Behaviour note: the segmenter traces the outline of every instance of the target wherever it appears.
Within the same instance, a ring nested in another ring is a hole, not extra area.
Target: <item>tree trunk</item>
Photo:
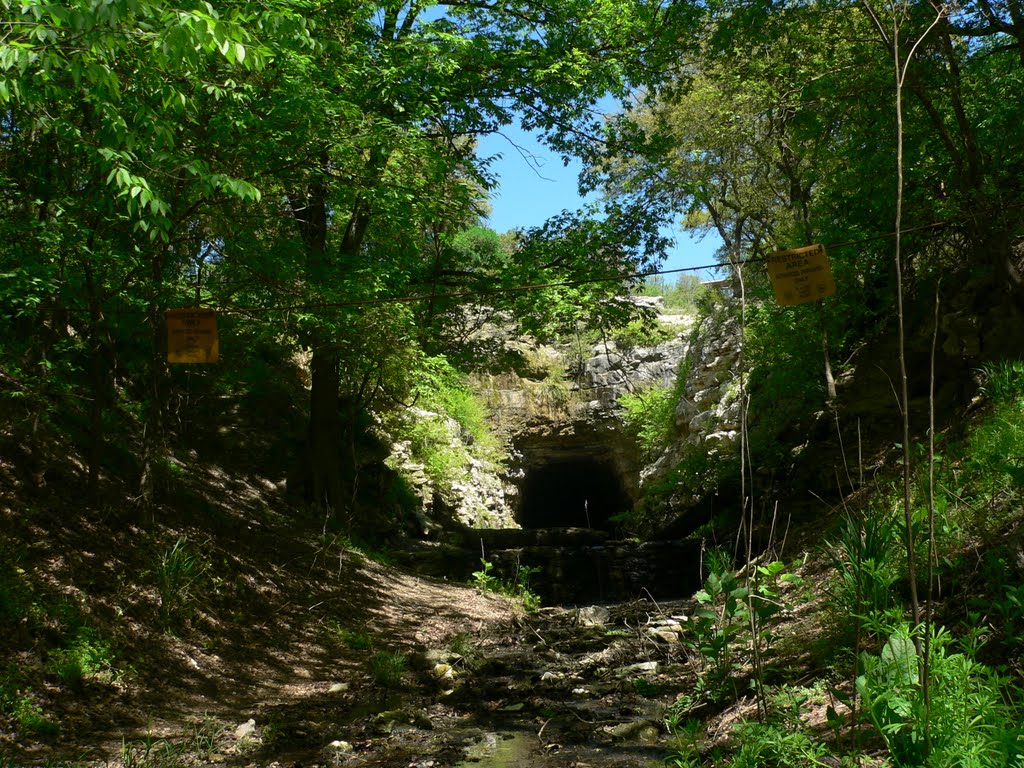
[[[85,259],[83,266],[89,309],[89,318],[90,390],[89,417],[90,431],[88,451],[88,494],[94,497],[99,489],[99,473],[104,451],[105,438],[103,424],[104,407],[106,402],[107,376],[104,367],[101,334],[102,313],[98,291],[91,262]]]
[[[308,447],[304,472],[306,500],[327,509],[335,509],[344,504],[341,459],[340,369],[341,361],[329,328],[322,326],[311,335],[312,352],[309,425],[307,433]],[[306,268],[312,284],[338,278],[333,272],[343,262],[358,255],[369,219],[368,214],[362,205],[357,203],[347,226],[339,248],[340,260],[332,261],[327,250],[330,213],[327,190],[322,181],[316,180],[300,193],[289,194],[289,201],[306,250]]]
[[[142,442],[143,465],[140,478],[138,499],[143,515],[150,511],[156,499],[158,476],[166,452],[165,437],[165,415],[169,393],[169,371],[166,359],[166,330],[160,305],[161,301],[165,253],[161,252],[153,257],[151,273],[150,297],[147,318],[151,333],[152,347],[149,376],[150,389]]]
[[[339,357],[330,344],[321,342],[314,345],[311,368],[310,413],[308,429],[307,500],[326,509],[336,508],[342,501],[342,488],[340,458],[341,421],[339,407]]]

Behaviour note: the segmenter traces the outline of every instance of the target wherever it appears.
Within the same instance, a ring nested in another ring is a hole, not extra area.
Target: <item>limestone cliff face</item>
[[[516,372],[476,376],[474,384],[490,409],[492,425],[507,447],[508,457],[504,466],[471,458],[464,474],[440,488],[426,479],[421,468],[405,460],[406,473],[412,472],[424,505],[425,531],[447,521],[471,528],[529,528],[572,527],[614,530],[616,517],[634,507],[645,485],[672,471],[686,451],[707,451],[713,454],[735,451],[738,431],[737,326],[733,321],[677,315],[661,315],[662,326],[673,329],[669,339],[651,344],[626,344],[609,339],[557,348],[517,338],[500,329],[484,330],[491,340],[499,338],[507,356],[517,359]],[[685,378],[676,412],[676,439],[655,462],[645,465],[635,439],[625,427],[619,397],[654,387],[673,388],[682,374]],[[453,448],[461,449],[458,427],[453,421],[448,427]]]
[[[739,379],[740,329],[736,319],[723,314],[703,318],[693,330],[689,345],[689,356],[682,373],[685,377],[675,414],[676,437],[655,462],[643,469],[642,476],[644,482],[653,481],[676,466],[687,452],[701,451],[713,457],[736,451],[740,425]]]

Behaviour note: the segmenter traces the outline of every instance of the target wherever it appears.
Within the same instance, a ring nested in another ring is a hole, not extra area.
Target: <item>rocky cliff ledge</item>
[[[504,465],[472,459],[464,475],[444,488],[433,487],[417,466],[406,463],[424,500],[424,517],[475,529],[568,527],[614,531],[616,517],[634,508],[645,484],[672,470],[686,451],[733,451],[738,429],[738,406],[735,370],[738,356],[735,324],[721,319],[664,314],[660,316],[663,341],[648,344],[626,343],[610,338],[560,347],[537,344],[500,328],[485,329],[490,345],[499,339],[508,356],[517,359],[516,371],[499,375],[476,375],[473,383],[487,403],[493,425],[508,450]],[[645,462],[635,440],[624,424],[619,398],[654,388],[671,388],[682,395],[676,409],[676,441],[654,462]],[[462,439],[453,421],[449,430],[453,445]],[[647,299],[657,311],[658,300]]]

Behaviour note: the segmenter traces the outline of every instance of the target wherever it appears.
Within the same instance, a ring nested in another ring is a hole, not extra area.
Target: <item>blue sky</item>
[[[551,216],[565,210],[577,210],[586,202],[577,192],[578,162],[564,168],[561,158],[517,127],[506,127],[502,135],[494,134],[481,137],[477,153],[483,156],[501,154],[501,159],[495,161],[491,168],[499,178],[499,188],[492,193],[492,211],[488,225],[497,232],[540,225]],[[679,228],[665,233],[676,241],[662,269],[677,269],[716,263],[713,253],[721,242],[716,235],[710,234],[702,239],[695,239]],[[698,273],[704,279],[713,278],[711,273]]]

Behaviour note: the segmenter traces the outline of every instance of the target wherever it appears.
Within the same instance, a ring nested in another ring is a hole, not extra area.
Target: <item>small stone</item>
[[[641,731],[646,725],[643,721],[633,722],[622,723],[612,726],[605,727],[606,732],[614,738],[623,739],[629,738]]]
[[[234,734],[235,739],[241,741],[241,740],[254,737],[256,732],[256,724],[254,719],[250,718],[248,721],[240,725],[235,729]]]
[[[602,626],[606,624],[610,621],[611,615],[609,610],[603,606],[591,606],[578,609],[577,614],[577,621],[582,626]]]
[[[338,693],[348,691],[350,686],[348,683],[335,683],[330,686],[328,693]]]
[[[665,629],[654,629],[649,632],[650,636],[653,638],[669,644],[676,643],[679,641],[679,634],[673,630]]]
[[[653,674],[658,671],[659,665],[657,661],[648,661],[627,666],[618,670],[616,674],[621,677],[645,674]]]
[[[454,678],[454,670],[450,664],[444,663],[437,663],[433,668],[433,676],[438,679],[450,679]]]

